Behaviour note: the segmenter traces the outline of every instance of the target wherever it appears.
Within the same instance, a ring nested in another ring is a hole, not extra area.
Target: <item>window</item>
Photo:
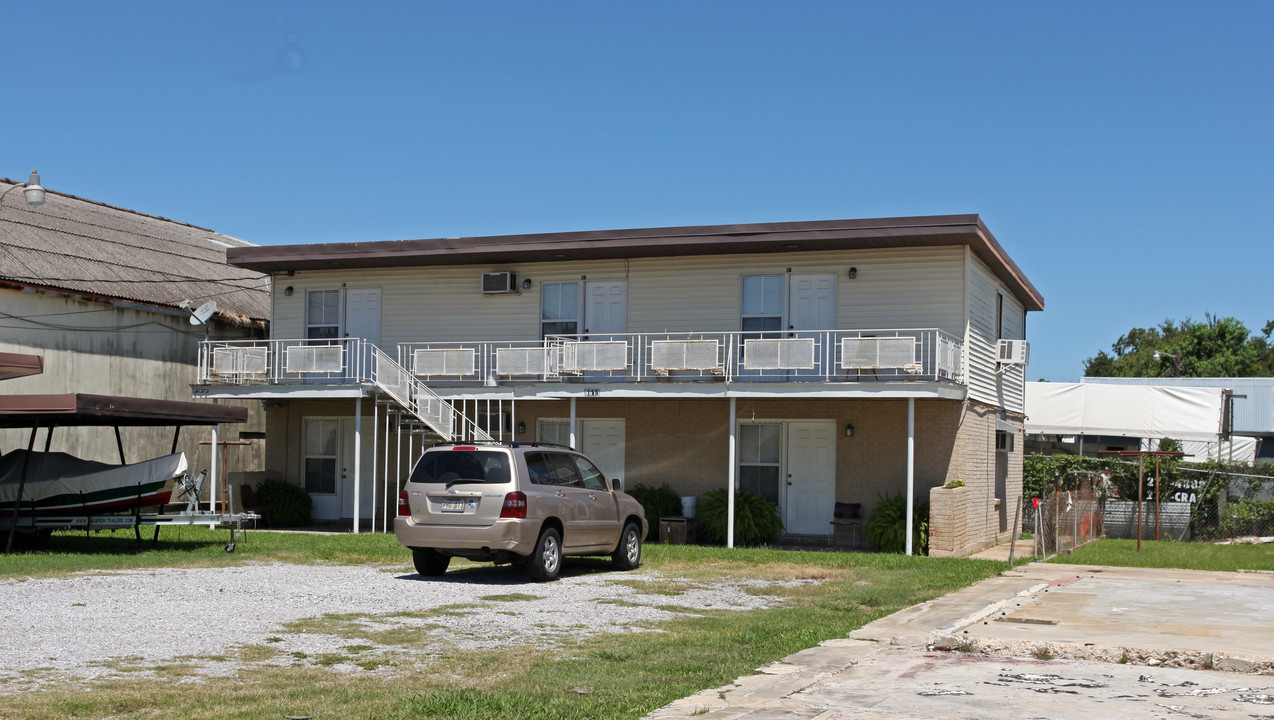
[[[427,453],[412,473],[410,481],[418,483],[449,483],[457,480],[491,484],[508,484],[511,479],[508,464],[508,456],[505,452],[456,450]]]
[[[339,432],[339,421],[335,419],[320,419],[306,418],[303,429],[304,436],[303,447],[303,481],[306,492],[310,494],[336,495],[336,486],[337,449]]]
[[[569,422],[549,420],[541,420],[537,422],[538,427],[537,436],[540,442],[551,443],[570,447],[570,427]]]
[[[781,444],[781,424],[753,424],[741,426],[739,430],[739,489],[758,493],[771,502],[779,505]]]
[[[1001,292],[997,292],[996,325],[996,340],[1004,338],[1003,331],[1004,297]]]
[[[778,275],[767,275],[765,276],[747,276],[743,278],[742,303],[742,319],[741,330],[746,331],[778,331],[782,329],[784,276]]]
[[[572,456],[562,453],[547,453],[555,468],[558,480],[556,484],[573,487],[583,487],[583,481],[579,471],[572,460]]]
[[[589,460],[581,456],[572,456],[579,472],[582,477],[584,487],[591,490],[599,490],[604,491],[608,489],[605,479],[601,471]]]
[[[307,312],[306,316],[307,330],[306,339],[333,339],[339,337],[340,322],[341,294],[340,290],[307,291]]]
[[[579,316],[580,312],[579,293],[579,283],[572,282],[568,283],[541,283],[541,324],[542,336],[561,334],[571,335],[579,333]]]

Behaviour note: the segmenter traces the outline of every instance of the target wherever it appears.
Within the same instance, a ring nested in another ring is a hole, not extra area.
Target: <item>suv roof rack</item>
[[[442,441],[434,443],[430,448],[458,446],[495,446],[515,448],[522,447],[546,447],[559,448],[576,451],[573,447],[563,444],[538,441],[510,441],[488,440],[476,440],[472,441]]]

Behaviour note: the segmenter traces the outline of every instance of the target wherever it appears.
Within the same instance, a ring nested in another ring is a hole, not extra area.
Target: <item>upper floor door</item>
[[[835,274],[820,275],[766,275],[746,276],[742,279],[741,328],[744,332],[744,340],[753,339],[793,340],[804,339],[813,340],[813,358],[806,358],[806,346],[800,342],[779,355],[782,361],[775,364],[786,366],[769,369],[742,369],[740,374],[751,380],[785,380],[805,374],[822,374],[826,372],[834,355],[832,333],[824,332],[836,328],[836,297]],[[806,359],[812,359],[813,369],[795,369],[790,365],[802,365]]]

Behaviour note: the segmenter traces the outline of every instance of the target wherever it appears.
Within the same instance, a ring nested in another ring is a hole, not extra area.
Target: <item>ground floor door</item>
[[[375,494],[374,489],[376,463],[372,438],[373,431],[371,423],[376,421],[374,417],[362,417],[361,432],[361,448],[359,461],[361,466],[357,489],[360,494],[359,507],[359,517],[366,519],[371,518],[374,513]],[[338,480],[341,502],[341,519],[352,519],[355,514],[354,503],[355,491],[355,420],[351,418],[341,418],[341,474]]]
[[[311,518],[317,521],[330,521],[353,518],[354,513],[355,474],[354,469],[354,418],[309,417],[303,422],[302,484],[312,501]],[[360,515],[365,518],[372,517],[374,500],[372,446],[369,419],[364,418],[362,435]]]
[[[835,501],[835,456],[836,426],[833,421],[797,421],[786,423],[787,447],[784,524],[787,533],[802,535],[823,535],[829,532]]]
[[[778,506],[782,515],[786,533],[800,535],[826,535],[829,531],[835,503],[836,423],[830,420],[802,421],[747,422],[739,427],[739,489],[758,493]]]

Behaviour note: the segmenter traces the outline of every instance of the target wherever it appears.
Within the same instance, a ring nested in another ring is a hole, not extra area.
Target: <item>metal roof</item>
[[[1112,377],[1083,377],[1080,382],[1087,383],[1184,387],[1198,387],[1228,389],[1237,395],[1247,396],[1242,398],[1236,397],[1233,402],[1233,434],[1248,436],[1274,436],[1274,378],[1266,377],[1220,378],[1190,377],[1170,378],[1166,377],[1144,378]]]
[[[26,376],[42,374],[44,367],[43,356],[39,355],[0,352],[0,380],[12,379]]]
[[[879,248],[967,245],[1009,287],[1028,310],[1043,310],[1043,298],[976,215],[934,216],[660,228],[368,242],[236,247],[227,250],[227,261],[233,265],[262,272],[403,266],[458,265],[727,254],[768,253]]]
[[[250,243],[195,226],[48,190],[45,204],[34,208],[9,198],[0,212],[0,284],[11,287],[42,287],[105,299],[122,300],[176,308],[182,300],[191,299],[196,306],[212,298],[224,319],[239,322],[269,319],[269,277],[225,263],[227,248],[248,247]],[[0,178],[0,193],[16,182]]]
[[[72,393],[48,395],[0,395],[0,428],[17,428],[79,426],[160,426],[213,425],[221,423],[241,423],[247,421],[247,407],[219,405],[195,402]]]

